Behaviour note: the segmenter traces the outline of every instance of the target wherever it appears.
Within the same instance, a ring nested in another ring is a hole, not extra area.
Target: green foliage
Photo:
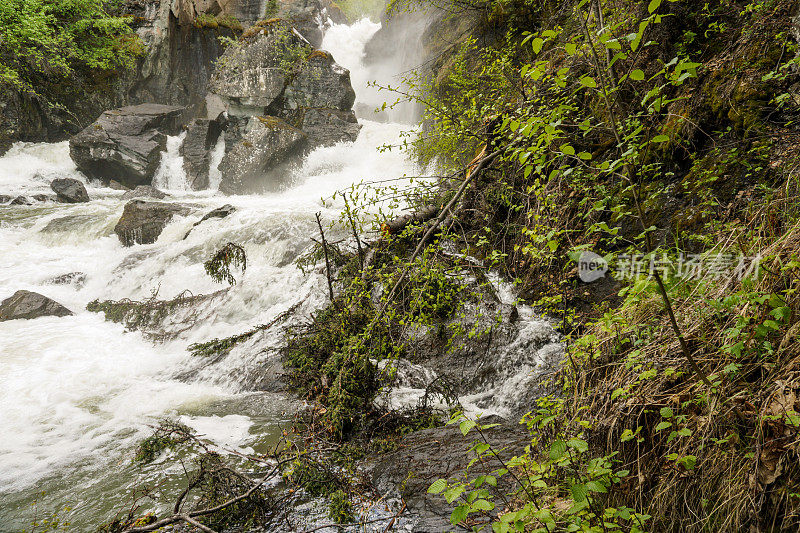
[[[131,31],[126,18],[110,16],[103,0],[4,0],[0,5],[0,86],[31,94],[37,94],[41,83],[68,79],[77,70],[111,70],[132,65],[133,58],[141,52],[140,40]]]
[[[331,471],[330,467],[305,455],[301,455],[291,463],[290,468],[284,472],[284,478],[291,483],[300,487],[307,491],[312,496],[331,496],[333,501],[333,495],[337,492],[342,492],[340,489],[340,481],[334,472]]]
[[[141,441],[137,447],[134,459],[136,463],[149,463],[153,461],[163,452],[187,441],[191,433],[191,429],[184,425],[177,422],[164,421],[154,430],[153,434]]]
[[[376,21],[379,20],[385,4],[384,0],[340,0],[334,4],[339,7],[350,22],[354,22],[362,18],[366,17]]]
[[[227,282],[231,285],[235,285],[236,281],[231,271],[231,268],[240,267],[242,276],[245,272],[247,264],[246,254],[244,248],[238,244],[229,242],[224,247],[217,251],[213,257],[204,263],[205,272],[217,283]]]
[[[329,510],[328,517],[337,523],[345,523],[352,522],[354,519],[352,505],[346,493],[340,489],[333,492],[330,496]]]

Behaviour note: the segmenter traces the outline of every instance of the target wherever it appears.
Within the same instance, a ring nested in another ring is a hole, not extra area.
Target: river
[[[170,200],[195,204],[190,215],[173,219],[155,243],[124,248],[112,230],[124,207],[122,193],[88,181],[74,169],[67,143],[39,144],[18,143],[0,159],[0,193],[11,195],[50,193],[49,184],[54,177],[75,177],[85,183],[92,201],[82,204],[35,203],[31,206],[0,205],[0,300],[21,289],[42,293],[71,309],[75,316],[0,322],[0,532],[29,529],[34,518],[59,514],[76,531],[90,531],[111,517],[113,511],[134,501],[134,489],[163,475],[159,465],[142,468],[132,462],[136,443],[152,430],[147,426],[165,418],[179,419],[218,445],[237,450],[258,450],[271,445],[298,405],[282,394],[262,392],[242,385],[242,375],[275,352],[235,350],[222,363],[203,367],[185,348],[191,343],[236,334],[268,321],[301,300],[307,312],[326,303],[322,273],[303,274],[293,263],[316,232],[315,213],[333,221],[343,207],[340,201],[321,201],[337,191],[362,180],[399,178],[416,170],[401,152],[378,150],[381,145],[398,142],[406,123],[373,121],[361,116],[362,129],[356,141],[318,149],[308,155],[286,190],[259,196],[224,196],[214,190],[187,192],[178,149],[181,137],[170,138],[155,184],[173,195]],[[193,327],[169,341],[157,343],[85,309],[91,300],[171,298],[186,290],[203,295],[222,288],[203,273],[203,262],[229,240],[245,246],[249,265],[241,280],[201,314]],[[361,64],[365,44],[380,26],[365,19],[350,25],[333,26],[327,31],[323,45],[340,64],[350,69],[358,101],[367,107],[377,105],[375,90],[365,88],[371,73]],[[227,203],[238,210],[225,219],[204,222],[183,239],[190,227],[206,212]],[[212,167],[212,184],[219,181]]]

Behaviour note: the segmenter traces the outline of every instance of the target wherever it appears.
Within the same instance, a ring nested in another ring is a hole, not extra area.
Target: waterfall
[[[178,135],[172,136],[167,136],[166,149],[162,154],[161,161],[158,169],[152,180],[152,185],[156,188],[164,190],[177,191],[185,191],[190,190],[185,171],[183,167],[184,159],[180,152],[183,143],[186,136],[186,132],[182,132]]]
[[[92,201],[82,204],[37,203],[31,206],[0,205],[0,301],[21,288],[39,293],[58,301],[76,314],[0,323],[0,530],[30,528],[33,501],[49,509],[69,504],[74,530],[92,530],[126,499],[135,486],[158,480],[159,467],[141,470],[131,462],[136,443],[151,432],[148,426],[166,417],[178,419],[220,446],[248,452],[275,441],[296,406],[286,395],[266,392],[242,379],[273,361],[282,338],[278,331],[267,331],[233,350],[223,361],[210,362],[192,357],[185,348],[191,343],[230,336],[265,323],[301,301],[306,314],[326,304],[325,279],[321,271],[302,274],[293,261],[307,249],[316,230],[316,212],[329,221],[337,218],[343,206],[341,200],[320,202],[338,190],[366,180],[397,180],[420,172],[400,151],[381,151],[379,147],[400,142],[413,117],[400,108],[382,123],[373,113],[359,113],[362,128],[357,140],[317,149],[307,155],[288,189],[273,194],[223,197],[216,192],[220,181],[218,166],[225,151],[221,138],[210,156],[210,190],[194,192],[187,186],[180,149],[184,134],[169,138],[154,184],[171,192],[169,200],[188,204],[190,213],[172,219],[155,243],[124,248],[112,231],[123,210],[122,193],[86,180],[70,160],[68,143],[18,143],[0,159],[0,194],[16,195],[48,192],[51,179],[68,175],[85,182]],[[172,299],[186,290],[195,295],[212,294],[222,289],[204,273],[203,263],[229,241],[243,245],[247,254],[247,273],[237,284],[190,310],[193,325],[160,344],[85,309],[92,300]],[[372,108],[391,96],[366,87],[374,79],[393,84],[397,74],[390,65],[364,67],[364,46],[381,26],[366,19],[350,25],[331,25],[322,44],[351,73],[357,104]],[[509,376],[481,397],[469,398],[479,410],[487,405],[486,395],[526,384],[525,379]],[[208,211],[229,203],[237,210],[225,219],[210,219],[192,227]],[[516,364],[527,347],[524,343],[506,362]]]
[[[295,176],[292,188],[266,196],[217,196],[223,140],[212,151],[210,167],[211,191],[189,192],[179,150],[184,134],[169,138],[154,184],[172,193],[168,201],[186,202],[192,208],[189,215],[172,219],[155,244],[123,248],[112,230],[123,209],[122,193],[88,181],[77,172],[69,156],[68,143],[42,144],[17,143],[0,161],[0,195],[50,193],[49,184],[54,177],[70,176],[84,181],[92,201],[84,204],[39,203],[31,206],[0,206],[0,300],[20,289],[35,291],[62,303],[76,314],[70,317],[0,322],[0,406],[0,530],[29,528],[33,500],[44,506],[62,504],[73,507],[70,517],[76,530],[88,530],[102,521],[136,483],[147,480],[131,461],[136,443],[150,432],[149,425],[165,417],[177,418],[219,444],[244,451],[275,437],[295,407],[284,395],[254,391],[241,383],[245,370],[261,365],[281,336],[263,339],[260,350],[237,349],[216,366],[193,358],[186,350],[187,344],[236,334],[268,321],[303,298],[308,312],[326,302],[321,273],[301,274],[292,261],[310,245],[319,211],[327,221],[336,218],[343,204],[319,200],[364,179],[395,179],[417,172],[413,164],[397,151],[382,153],[377,147],[397,142],[406,125],[362,120],[363,127],[357,141],[318,149],[309,154]],[[210,294],[222,288],[204,274],[203,263],[229,240],[244,245],[249,260],[245,279],[199,309],[195,325],[172,340],[158,344],[84,309],[91,300],[172,298],[186,290],[194,294]],[[367,80],[359,67],[364,45],[379,26],[364,20],[350,26],[333,26],[324,46],[352,72],[354,80]],[[229,218],[208,220],[186,233],[205,213],[228,202],[238,208]],[[60,283],[57,278],[77,271],[83,283]],[[363,88],[356,84],[357,98],[362,98]]]

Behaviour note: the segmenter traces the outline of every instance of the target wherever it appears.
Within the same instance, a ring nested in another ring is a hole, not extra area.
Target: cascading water
[[[154,244],[123,248],[112,230],[124,207],[120,192],[89,183],[74,168],[66,142],[51,144],[16,144],[0,161],[0,193],[11,195],[50,193],[49,182],[56,177],[70,176],[85,182],[92,201],[84,204],[41,203],[31,206],[0,206],[0,300],[23,288],[43,294],[73,310],[74,316],[0,322],[0,524],[0,531],[16,531],[30,527],[33,515],[52,514],[60,504],[74,509],[67,515],[76,531],[89,530],[109,517],[148,473],[131,465],[132,449],[159,418],[177,417],[220,445],[257,449],[270,443],[293,409],[292,401],[279,394],[246,391],[236,371],[270,355],[235,350],[220,365],[202,367],[186,351],[187,344],[232,335],[266,322],[302,299],[309,310],[324,304],[321,274],[303,275],[291,261],[309,245],[316,226],[315,212],[331,220],[342,206],[319,199],[364,179],[398,178],[414,169],[401,153],[380,153],[379,145],[396,142],[405,126],[362,120],[363,127],[357,141],[319,149],[308,155],[291,189],[270,195],[222,197],[215,193],[222,145],[211,152],[211,190],[188,193],[179,153],[182,137],[171,137],[154,185],[170,190],[172,198],[195,206],[189,216],[174,218]],[[155,294],[166,300],[186,290],[200,295],[221,289],[204,274],[202,263],[229,240],[245,246],[249,266],[242,280],[199,312],[202,317],[187,331],[172,340],[158,344],[84,309],[94,299],[143,299]],[[324,43],[340,63],[354,71],[354,90],[360,91],[359,71],[364,45],[379,26],[364,20],[351,26],[332,26]],[[184,241],[183,236],[204,213],[227,202],[238,210],[224,220],[211,219],[193,229]],[[56,277],[81,272],[61,283]]]
[[[343,205],[319,200],[362,180],[400,178],[417,170],[401,152],[378,150],[380,146],[397,143],[413,118],[406,115],[404,122],[376,122],[367,110],[388,97],[367,89],[367,82],[391,71],[388,67],[367,69],[363,64],[365,44],[381,26],[366,19],[350,25],[332,25],[326,32],[322,47],[351,72],[363,127],[356,141],[317,149],[307,156],[290,189],[268,195],[222,197],[216,192],[221,177],[217,168],[225,149],[222,139],[211,152],[210,190],[189,192],[179,151],[183,136],[170,137],[154,185],[170,191],[171,200],[190,204],[191,214],[173,219],[154,244],[124,248],[112,231],[125,206],[119,192],[86,181],[70,160],[68,143],[40,144],[17,143],[0,161],[0,193],[11,195],[50,193],[49,184],[55,177],[72,177],[85,182],[92,201],[82,204],[37,203],[31,206],[0,205],[0,300],[23,288],[43,294],[73,310],[74,316],[0,322],[0,518],[0,532],[28,529],[34,516],[50,515],[66,505],[73,509],[67,515],[76,531],[91,530],[134,499],[134,488],[162,474],[160,465],[141,468],[132,464],[133,448],[159,418],[178,418],[218,445],[241,450],[262,450],[271,445],[297,406],[285,395],[260,391],[261,385],[243,378],[276,358],[275,349],[282,339],[277,331],[267,331],[212,364],[188,355],[187,344],[233,335],[267,322],[299,302],[306,314],[326,303],[322,271],[305,275],[292,264],[316,232],[316,212],[329,220],[337,217]],[[237,242],[246,248],[249,268],[236,285],[197,306],[191,326],[159,344],[85,309],[91,300],[145,299],[154,296],[167,300],[187,290],[194,294],[211,294],[221,289],[204,274],[203,262],[227,242]],[[224,220],[210,219],[193,228],[203,214],[227,202],[237,209]],[[505,382],[494,384],[488,393],[463,400],[483,410],[489,396],[501,394]]]

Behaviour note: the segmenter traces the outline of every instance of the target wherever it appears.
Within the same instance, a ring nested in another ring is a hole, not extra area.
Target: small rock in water
[[[157,202],[151,202],[138,199],[130,200],[125,206],[123,213],[114,230],[120,240],[124,246],[131,246],[135,244],[150,244],[155,242],[172,217],[178,214],[185,215],[190,211],[186,205]]]
[[[57,316],[61,317],[65,316],[74,315],[71,311],[57,302],[40,294],[25,290],[19,290],[10,297],[0,302],[0,321],[5,321],[19,319],[31,319],[46,316]]]
[[[67,203],[80,203],[89,201],[89,197],[85,187],[80,181],[72,178],[59,178],[53,180],[50,185],[51,189],[55,192],[57,201]]]
[[[185,240],[189,235],[194,227],[207,220],[213,218],[224,218],[236,211],[235,207],[229,204],[226,204],[221,207],[215,209],[211,211],[205,215],[198,221],[193,224],[192,228],[188,231],[184,237]]]
[[[169,195],[151,186],[145,185],[138,185],[134,190],[129,190],[122,195],[122,199],[128,199],[146,197],[160,199],[166,198]]]
[[[45,194],[34,194],[31,198],[36,201],[38,202],[55,201],[56,198],[51,195]]]
[[[126,191],[130,191],[131,189],[115,180],[110,180],[108,184],[108,187],[114,190]]]
[[[10,203],[13,199],[13,197],[8,195],[0,194],[0,203]]]
[[[32,203],[30,199],[24,196],[17,196],[17,197],[13,199],[10,203],[10,205],[32,205]]]
[[[55,285],[66,285],[73,284],[80,288],[85,284],[86,278],[86,274],[82,272],[72,272],[65,274],[48,279],[45,283]]]

